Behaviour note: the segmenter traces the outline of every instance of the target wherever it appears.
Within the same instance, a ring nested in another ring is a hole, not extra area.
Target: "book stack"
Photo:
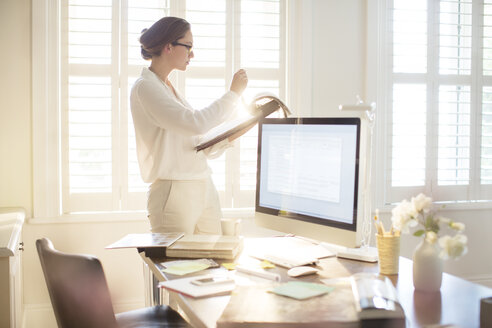
[[[243,246],[243,238],[239,236],[209,235],[197,235],[187,234],[166,249],[166,257],[187,258],[202,258],[225,259],[232,260],[239,254]]]

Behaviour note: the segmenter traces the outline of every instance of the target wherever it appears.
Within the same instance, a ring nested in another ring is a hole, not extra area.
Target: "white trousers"
[[[152,232],[156,233],[163,232],[184,232],[188,234],[221,234],[221,227],[220,220],[222,216],[218,194],[210,176],[209,178],[202,180],[158,180],[150,185],[147,197],[147,208]]]

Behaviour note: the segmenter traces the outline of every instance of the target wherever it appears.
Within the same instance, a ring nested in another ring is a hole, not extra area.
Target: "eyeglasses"
[[[190,46],[190,45],[177,42],[173,42],[172,45],[177,46],[177,45],[182,46],[187,48],[188,54],[189,55],[191,54],[193,47],[194,46]]]

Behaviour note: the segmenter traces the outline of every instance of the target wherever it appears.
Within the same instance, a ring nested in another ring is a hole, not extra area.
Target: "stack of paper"
[[[159,283],[159,287],[168,289],[169,290],[180,293],[187,296],[195,298],[199,298],[212,296],[225,295],[230,293],[235,287],[234,281],[217,284],[198,286],[192,283],[192,281],[197,279],[198,277],[203,278],[213,277],[213,275],[205,275],[201,276],[196,276],[185,278],[175,279]]]
[[[242,237],[235,236],[213,235],[186,235],[166,249],[166,257],[189,258],[198,258],[233,259],[240,253],[243,243]]]

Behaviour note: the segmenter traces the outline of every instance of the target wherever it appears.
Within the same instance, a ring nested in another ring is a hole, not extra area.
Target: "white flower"
[[[452,222],[451,219],[440,216],[436,216],[435,218],[438,223],[442,223],[448,225]]]
[[[392,210],[392,216],[391,220],[394,228],[401,231],[405,233],[409,233],[409,227],[415,227],[418,223],[415,218],[416,214],[414,207],[411,203],[406,200],[404,200]]]
[[[412,197],[410,201],[404,200],[393,208],[391,220],[393,225],[392,229],[401,231],[403,233],[409,233],[411,228],[419,226],[413,234],[415,236],[423,236],[425,241],[431,244],[438,242],[441,249],[440,257],[444,259],[452,258],[456,259],[467,252],[467,237],[461,233],[465,228],[464,223],[455,222],[451,219],[436,215],[432,208],[432,198],[425,196],[422,192],[416,196]],[[457,233],[454,237],[446,236],[439,238],[442,226],[446,226]]]
[[[426,196],[422,193],[421,193],[416,196],[411,198],[411,203],[412,203],[416,211],[419,212],[424,211],[422,212],[427,213],[430,211],[432,204],[432,200],[431,198]]]
[[[414,219],[418,216],[419,213],[417,209],[413,203],[406,200],[404,200],[400,205],[402,211],[403,211],[408,215]]]
[[[440,257],[446,260],[446,259],[451,258],[455,259],[467,253],[467,249],[466,245],[467,241],[467,236],[460,234],[458,234],[453,237],[447,236],[448,235],[439,238],[439,244],[442,249],[441,254],[440,252]]]
[[[465,227],[466,226],[462,223],[456,222],[451,222],[450,225],[451,228],[458,231],[464,231]]]
[[[425,236],[425,240],[431,244],[434,244],[437,240],[437,235],[436,233],[432,231],[428,231]]]

